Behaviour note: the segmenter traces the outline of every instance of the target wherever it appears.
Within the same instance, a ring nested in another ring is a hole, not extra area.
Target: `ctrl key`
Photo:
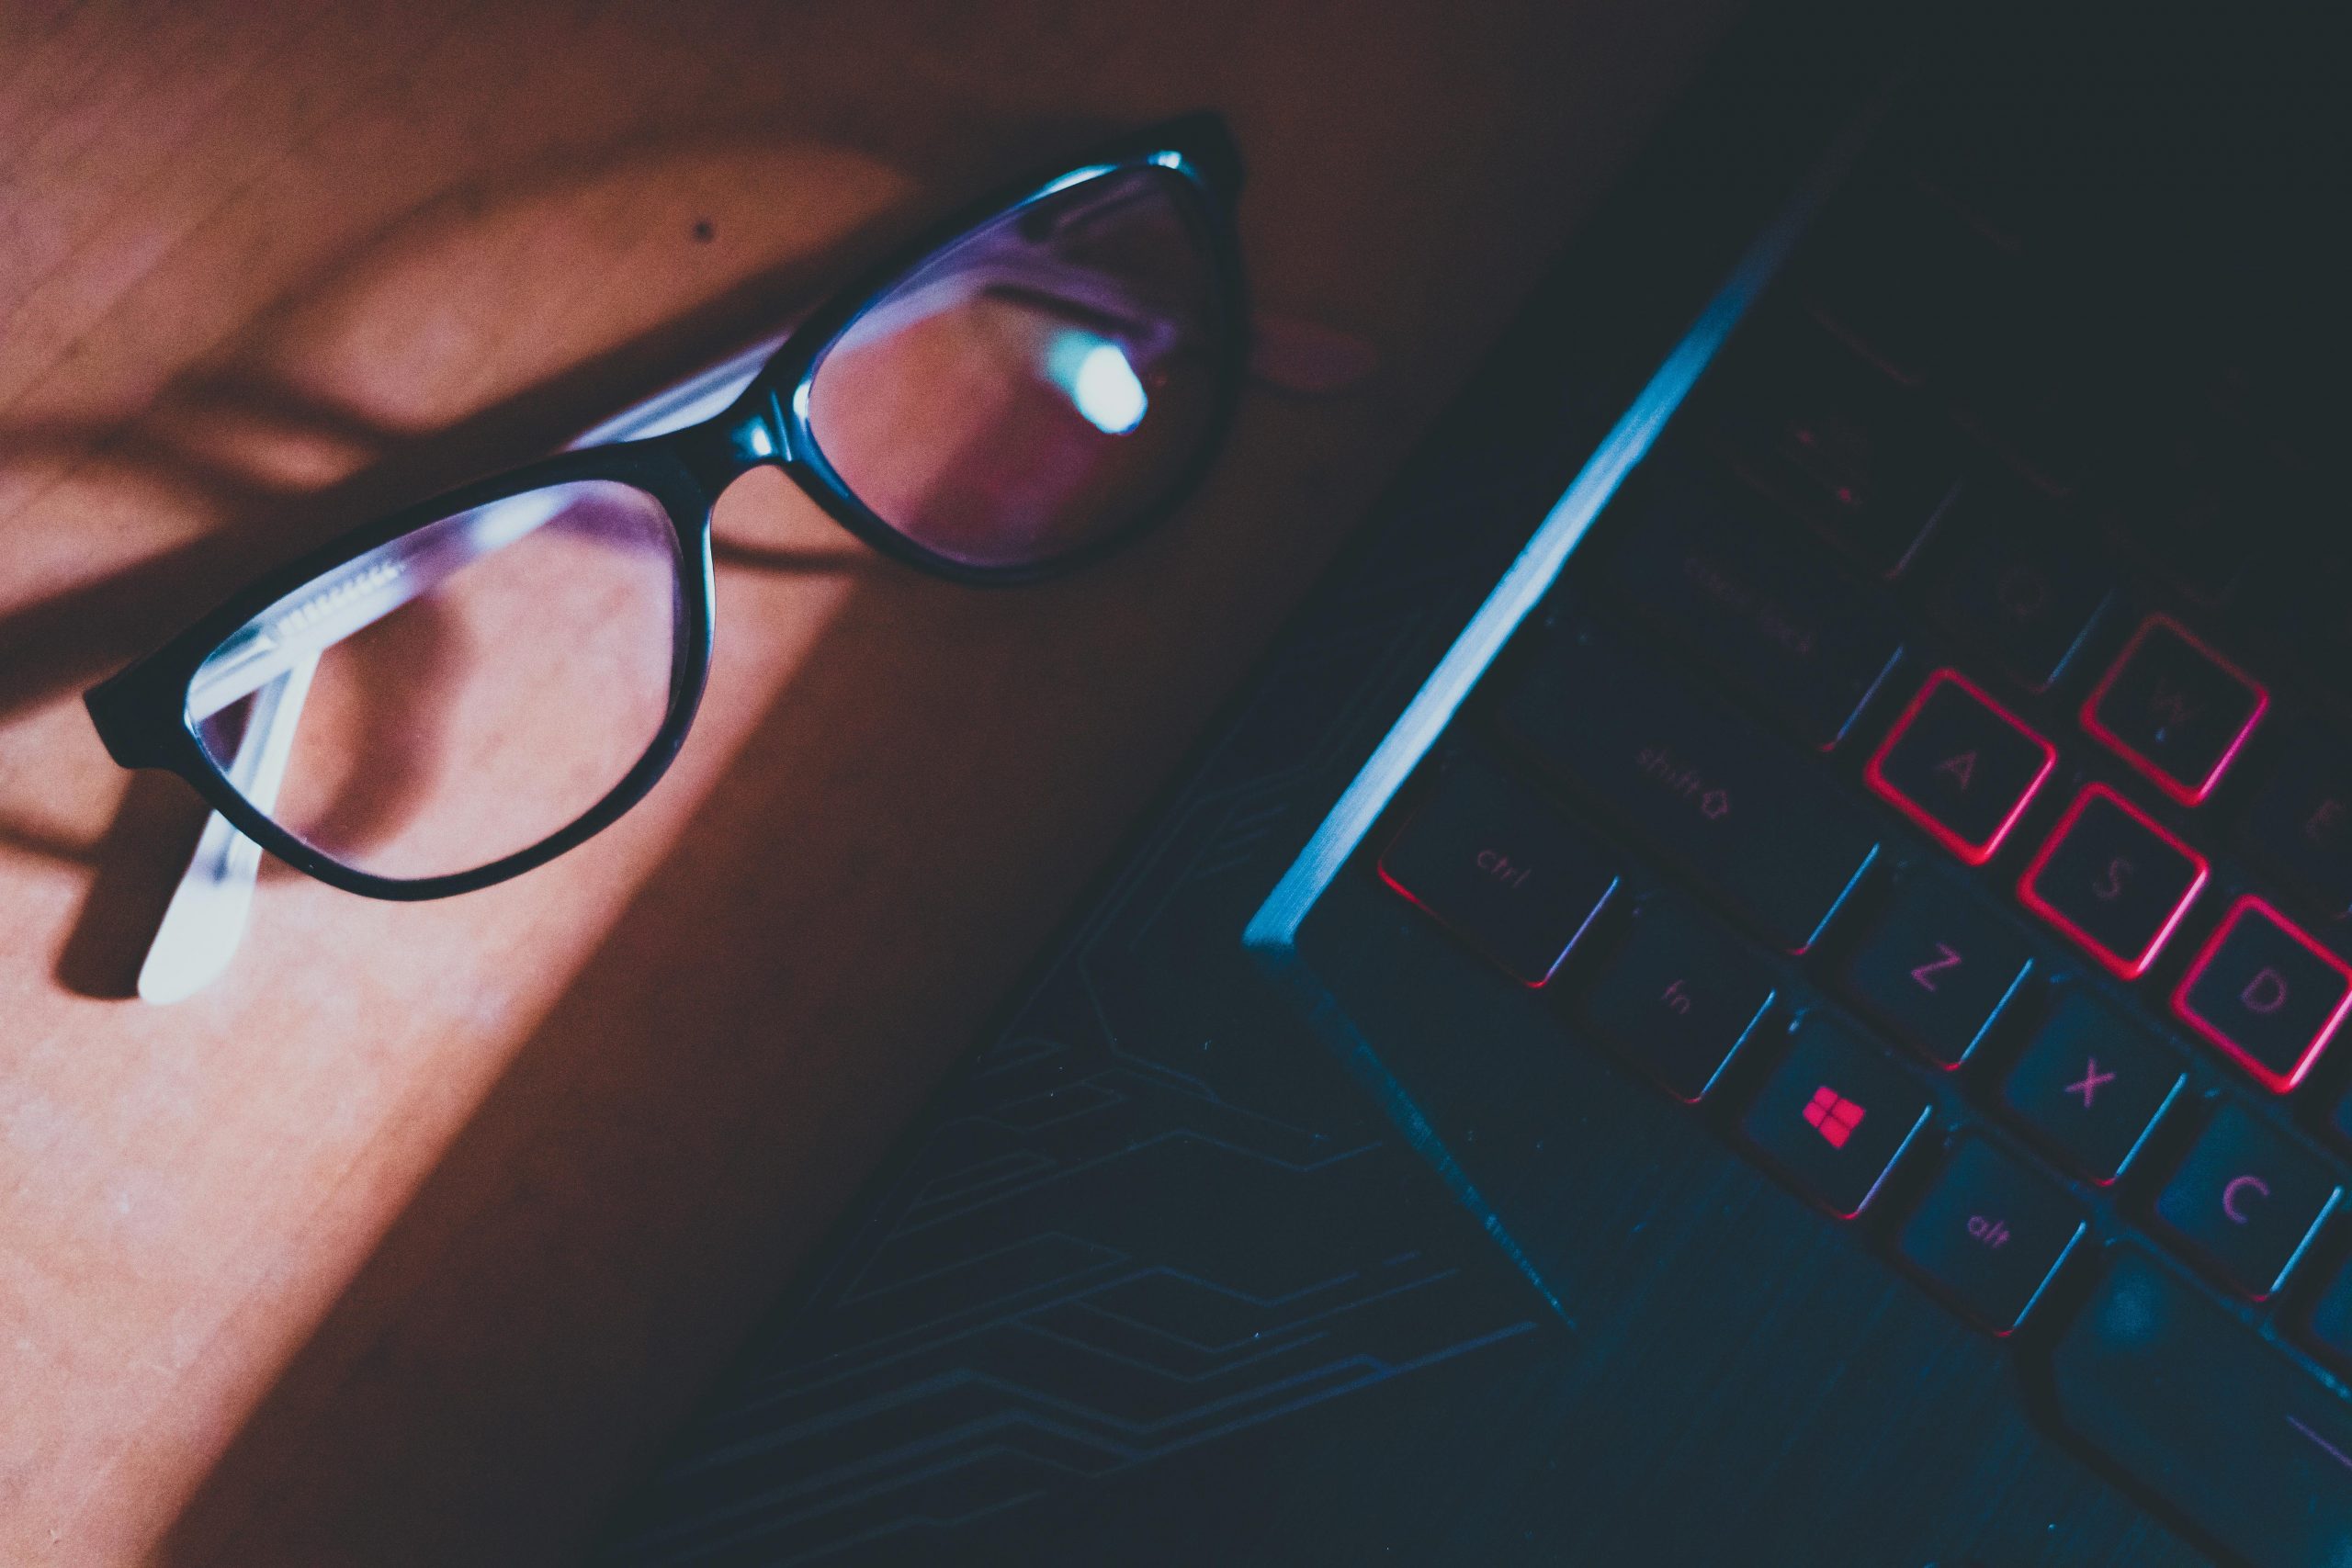
[[[2185,1516],[2233,1556],[2262,1568],[2352,1563],[2352,1405],[2201,1291],[2136,1246],[2119,1247],[2107,1276],[2052,1354],[2056,1403],[2066,1423],[2156,1497]]]
[[[1619,884],[1615,864],[1605,850],[1529,790],[1484,762],[1466,756],[1456,761],[1382,855],[1378,869],[1381,879],[1528,987],[1544,985]]]

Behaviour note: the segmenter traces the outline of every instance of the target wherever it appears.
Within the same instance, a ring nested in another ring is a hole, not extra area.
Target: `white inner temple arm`
[[[399,539],[347,565],[330,581],[272,615],[205,665],[189,690],[190,718],[206,718],[249,694],[256,699],[227,774],[242,795],[265,812],[275,803],[319,653],[424,592],[469,562],[527,533],[552,516],[557,509],[541,498],[526,496],[477,509],[465,527],[421,545]],[[232,960],[246,922],[262,852],[218,812],[210,815],[144,960],[138,982],[139,996],[153,1005],[177,1001],[213,982]],[[571,445],[576,448],[657,435],[710,418],[734,401],[781,343],[781,336],[765,340],[597,425]]]

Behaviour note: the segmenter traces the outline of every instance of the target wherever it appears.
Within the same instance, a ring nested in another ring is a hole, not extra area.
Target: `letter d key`
[[[2352,966],[2261,899],[2248,895],[2238,900],[2192,964],[2173,997],[2175,1011],[2192,1028],[2275,1093],[2288,1093],[2303,1081],[2337,1032],[2352,1005]]]

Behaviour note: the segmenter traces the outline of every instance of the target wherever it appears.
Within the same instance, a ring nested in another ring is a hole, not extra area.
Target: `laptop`
[[[605,1564],[2352,1564],[2352,521],[2327,468],[2343,438],[2343,110],[2281,36],[2036,27],[1923,38],[1849,8],[1752,17],[1549,280],[1013,1001],[604,1538]]]

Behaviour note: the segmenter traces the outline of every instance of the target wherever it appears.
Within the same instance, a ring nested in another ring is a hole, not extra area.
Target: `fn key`
[[[1713,1089],[1732,1057],[1759,1024],[1776,992],[1770,973],[1730,938],[1674,901],[1659,895],[1640,905],[1624,943],[1602,971],[1585,998],[1584,1016],[1610,1043],[1681,1100],[1696,1104]]]
[[[1388,847],[1377,868],[1382,879],[1526,986],[1543,986],[1618,885],[1617,870],[1608,852],[1530,791],[1485,763],[1464,756],[1448,769],[1432,795]]]

